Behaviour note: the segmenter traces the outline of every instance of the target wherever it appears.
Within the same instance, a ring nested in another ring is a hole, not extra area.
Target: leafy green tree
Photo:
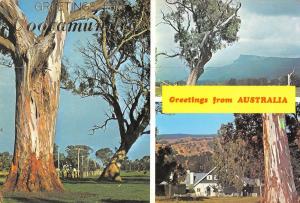
[[[179,48],[178,53],[172,54],[162,54],[171,57],[180,57],[188,66],[190,70],[190,74],[187,81],[187,85],[195,85],[199,77],[204,71],[204,65],[212,58],[212,53],[238,40],[237,33],[239,29],[241,21],[237,14],[241,6],[240,2],[235,5],[232,0],[228,1],[212,0],[165,0],[171,9],[171,13],[162,13],[163,24],[164,23],[172,27],[175,32],[174,41],[178,44]]]
[[[239,138],[239,139],[233,141],[233,140],[228,141],[225,145],[221,143],[219,139],[215,143],[213,158],[214,164],[215,164],[219,183],[224,187],[232,186],[236,188],[239,193],[241,192],[244,186],[243,180],[246,174],[250,173],[251,163],[249,157],[249,153],[246,147],[246,142]]]
[[[83,145],[78,145],[72,146],[74,145],[70,145],[68,146],[67,146],[65,151],[67,152],[66,160],[72,167],[77,168],[78,168],[78,162],[79,162],[79,166],[80,170],[82,170],[82,166],[84,163],[88,163],[86,161],[87,159],[90,155],[93,150],[89,146]],[[83,159],[83,164],[82,162]],[[78,159],[79,157],[79,160]]]
[[[163,146],[165,147],[160,147],[156,154],[156,161],[155,163],[156,167],[155,166],[156,173],[156,177],[155,181],[157,185],[164,181],[171,183],[177,183],[184,179],[186,175],[186,171],[184,167],[179,163],[177,162],[177,158],[176,153],[172,148],[171,146]]]
[[[87,163],[89,163],[88,170],[89,171],[93,173],[93,176],[96,170],[101,168],[99,164],[94,160],[91,160]]]
[[[108,165],[112,156],[113,156],[113,151],[109,148],[105,148],[97,150],[95,154],[98,159],[100,159],[103,165],[104,166]]]
[[[260,178],[261,181],[265,180],[263,176],[264,172],[264,159],[263,136],[263,123],[261,114],[234,114],[235,118],[234,122],[229,124],[223,125],[219,131],[220,136],[220,142],[222,145],[226,145],[231,142],[236,142],[236,140],[241,139],[246,143],[245,148],[248,152],[248,158],[251,164],[250,170],[244,175],[251,178]],[[296,188],[299,193],[300,187],[299,179],[300,175],[300,147],[299,143],[300,133],[300,127],[298,119],[300,115],[300,105],[297,104],[295,114],[285,114],[286,126],[286,134],[288,137],[290,156],[291,154],[291,163],[293,168],[293,172]]]
[[[263,180],[264,170],[263,163],[264,165],[263,145],[262,136],[263,138],[262,114],[234,114],[234,122],[223,124],[218,132],[219,137],[215,144],[214,149],[215,152],[213,156],[214,163],[217,167],[217,171],[220,177],[220,183],[238,188],[239,192],[242,188],[242,180],[244,177],[251,178],[258,178],[262,181]],[[234,173],[238,173],[238,178],[233,179]]]
[[[300,194],[300,125],[299,121],[300,113],[300,104],[298,103],[297,102],[296,109],[296,113],[292,114],[287,114],[286,117],[287,133],[291,157],[291,161],[293,169],[294,178],[295,184],[298,194]]]
[[[262,114],[234,114],[235,118],[234,123],[236,130],[235,135],[236,133],[236,138],[240,138],[246,143],[245,147],[249,154],[248,157],[251,163],[252,167],[250,169],[249,174],[244,174],[251,178],[258,178],[263,181],[264,169],[263,167],[264,161],[263,135]]]
[[[142,169],[142,170],[147,171],[151,170],[150,169],[150,156],[145,156],[139,161],[141,161]]]
[[[0,171],[9,171],[9,169],[11,165],[12,159],[12,155],[8,152],[2,152],[4,153],[0,153]]]

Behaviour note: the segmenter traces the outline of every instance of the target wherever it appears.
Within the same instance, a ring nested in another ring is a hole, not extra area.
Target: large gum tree
[[[263,133],[264,155],[265,170],[264,187],[264,198],[263,202],[266,203],[280,202],[281,203],[294,203],[298,202],[298,197],[294,181],[293,168],[292,170],[290,150],[288,142],[288,138],[286,134],[286,122],[284,114],[263,114]]]
[[[64,44],[67,33],[66,31],[58,31],[54,25],[62,22],[67,23],[91,17],[94,18],[94,13],[104,6],[106,0],[98,0],[87,5],[82,9],[75,10],[71,11],[71,6],[72,0],[67,1],[59,0],[53,0],[45,21],[46,26],[38,36],[27,29],[28,23],[26,16],[19,7],[17,0],[0,0],[0,17],[7,27],[8,35],[0,35],[0,48],[2,53],[9,54],[13,62],[15,69],[16,95],[15,126],[15,143],[13,160],[10,171],[4,186],[4,190],[9,191],[23,191],[27,192],[40,191],[62,191],[63,187],[56,173],[53,161],[53,149],[55,133],[57,112],[60,92],[60,85],[61,67]]]
[[[179,57],[186,63],[190,70],[190,71],[187,81],[187,85],[195,85],[203,72],[205,64],[211,59],[213,52],[214,52],[238,40],[237,34],[240,26],[240,19],[237,13],[241,7],[241,3],[236,3],[232,0],[225,1],[219,0],[165,0],[171,11],[167,13],[162,13],[162,23],[166,24],[172,28],[175,31],[174,40],[179,50],[175,53],[161,53],[157,55],[164,55],[168,57]]]
[[[147,132],[147,128],[150,120],[150,0],[138,0],[134,2],[125,1],[125,8],[115,8],[104,10],[99,15],[103,23],[100,29],[100,34],[96,36],[93,41],[89,41],[87,45],[82,47],[81,50],[85,65],[77,71],[77,77],[71,82],[67,82],[67,84],[74,84],[73,91],[85,97],[97,97],[107,102],[110,108],[108,109],[107,118],[104,122],[95,126],[93,130],[106,128],[109,122],[116,122],[118,126],[118,136],[120,136],[120,145],[101,175],[99,179],[108,179],[116,181],[121,181],[120,173],[121,165],[130,149],[139,137]]]

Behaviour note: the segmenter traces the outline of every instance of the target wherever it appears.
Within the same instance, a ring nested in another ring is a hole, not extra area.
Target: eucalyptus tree
[[[28,192],[39,191],[62,191],[63,187],[61,182],[57,176],[53,162],[53,150],[57,112],[59,100],[61,68],[63,51],[67,31],[57,29],[57,25],[61,23],[69,23],[88,18],[93,18],[97,19],[94,14],[105,5],[105,0],[98,0],[88,4],[83,9],[71,10],[70,4],[74,1],[70,0],[67,5],[64,0],[53,0],[44,23],[45,26],[39,35],[28,29],[28,21],[23,11],[20,9],[18,0],[2,0],[0,3],[0,19],[6,26],[1,26],[0,43],[1,55],[9,56],[12,62],[12,66],[15,70],[16,94],[15,131],[15,143],[13,159],[9,175],[4,185],[4,190],[11,191],[24,191]]]
[[[120,145],[101,175],[99,179],[108,179],[116,181],[121,181],[120,173],[121,165],[131,147],[141,135],[148,134],[147,129],[150,119],[150,0],[138,0],[134,2],[128,1],[123,1],[125,8],[121,7],[116,7],[104,10],[98,15],[102,22],[100,28],[100,32],[94,39],[89,41],[86,46],[81,46],[80,51],[84,60],[84,65],[75,72],[75,78],[67,79],[66,84],[72,84],[68,87],[76,94],[86,97],[98,97],[100,102],[106,101],[109,106],[105,121],[94,126],[92,130],[105,129],[110,122],[116,122],[118,126],[118,134],[120,137]]]
[[[239,39],[237,35],[241,21],[238,15],[238,12],[241,7],[241,3],[236,3],[232,0],[225,1],[219,0],[165,0],[171,10],[169,13],[162,13],[163,23],[171,27],[175,31],[174,40],[178,47],[178,52],[170,54],[171,53],[159,53],[168,57],[179,57],[186,63],[190,70],[189,76],[187,80],[187,85],[195,85],[203,72],[205,64],[211,59],[213,53],[222,48],[233,43]]]
[[[294,178],[293,170],[291,161],[291,157],[288,140],[287,134],[286,119],[284,114],[263,114],[263,135],[264,153],[265,175],[265,182],[264,189],[265,187],[264,200],[265,203],[273,202],[292,203],[298,201],[298,197],[295,185]]]

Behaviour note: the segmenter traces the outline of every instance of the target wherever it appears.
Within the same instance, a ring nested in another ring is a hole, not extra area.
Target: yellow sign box
[[[296,89],[294,86],[162,86],[162,107],[163,113],[295,113]]]

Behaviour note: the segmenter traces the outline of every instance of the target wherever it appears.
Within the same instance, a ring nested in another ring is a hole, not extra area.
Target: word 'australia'
[[[240,97],[238,101],[238,103],[287,103],[287,98],[285,97]]]

